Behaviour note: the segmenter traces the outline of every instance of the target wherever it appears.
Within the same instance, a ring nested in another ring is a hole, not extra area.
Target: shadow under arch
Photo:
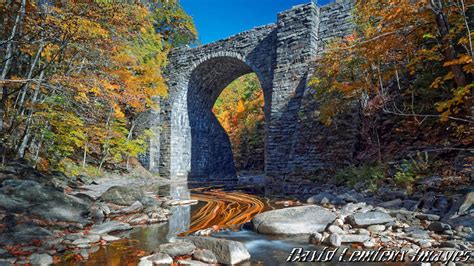
[[[258,69],[251,67],[249,63],[238,57],[234,56],[218,56],[207,58],[195,66],[190,76],[188,84],[186,97],[190,132],[191,137],[190,170],[188,174],[189,181],[228,181],[236,178],[236,173],[230,140],[226,132],[212,112],[212,108],[215,102],[223,90],[234,80],[246,74],[255,72],[264,91],[264,95],[268,94],[262,81],[262,77],[259,73]],[[265,95],[265,107],[267,105],[267,98]]]

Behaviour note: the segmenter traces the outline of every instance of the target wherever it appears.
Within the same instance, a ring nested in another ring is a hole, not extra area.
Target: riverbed
[[[307,237],[277,237],[262,235],[247,229],[243,229],[245,223],[251,220],[254,215],[267,210],[283,207],[275,204],[270,200],[259,196],[246,193],[245,189],[241,190],[226,191],[221,188],[213,189],[188,189],[187,184],[170,184],[159,188],[159,195],[169,196],[173,199],[180,200],[198,199],[199,203],[195,205],[179,206],[171,207],[172,214],[168,222],[146,226],[136,227],[129,231],[118,234],[122,239],[103,246],[97,247],[87,260],[79,262],[72,256],[65,255],[63,261],[58,265],[138,265],[140,257],[150,253],[160,245],[182,236],[192,234],[197,231],[212,227],[220,231],[213,234],[213,236],[242,242],[246,247],[251,255],[251,260],[244,265],[278,265],[287,258],[294,247],[317,248],[309,245]]]

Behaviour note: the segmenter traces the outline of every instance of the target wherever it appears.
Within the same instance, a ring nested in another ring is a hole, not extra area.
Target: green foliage
[[[429,160],[427,153],[417,153],[416,156],[412,157],[409,159],[404,159],[401,164],[397,165],[397,171],[394,176],[394,180],[397,185],[402,186],[408,189],[412,186],[415,181],[431,173],[432,169],[431,167],[432,165]]]
[[[342,169],[336,172],[334,176],[335,183],[342,184],[353,186],[359,182],[365,182],[365,187],[372,191],[376,191],[380,182],[385,179],[384,168],[379,165],[363,165],[361,166],[350,166]]]

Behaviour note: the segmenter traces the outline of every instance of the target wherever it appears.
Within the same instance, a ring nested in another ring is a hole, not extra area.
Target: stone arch
[[[229,137],[212,112],[212,108],[216,100],[225,87],[240,76],[254,72],[263,86],[266,78],[258,68],[253,65],[251,61],[237,53],[225,52],[221,52],[208,55],[195,62],[188,70],[180,91],[176,95],[171,108],[171,175],[186,175],[192,180],[226,180],[235,178],[236,174]],[[271,92],[264,89],[264,95]]]

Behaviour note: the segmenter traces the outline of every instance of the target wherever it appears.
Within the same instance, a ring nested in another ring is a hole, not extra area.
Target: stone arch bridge
[[[350,15],[352,4],[350,0],[346,0],[322,7],[318,7],[313,3],[296,6],[291,9],[278,14],[276,23],[258,27],[217,42],[194,48],[187,47],[174,50],[169,54],[169,63],[166,73],[169,90],[168,97],[159,99],[161,108],[153,114],[152,127],[155,135],[150,144],[149,166],[151,170],[171,178],[185,178],[204,181],[233,179],[236,175],[229,138],[212,112],[212,106],[223,89],[235,79],[247,73],[256,72],[264,92],[266,128],[265,145],[265,170],[268,181],[276,186],[283,184],[290,173],[295,171],[295,160],[304,155],[295,153],[295,136],[298,126],[298,114],[305,91],[308,76],[313,60],[325,41],[331,38],[345,35],[351,30]],[[321,159],[316,158],[308,158],[312,163],[304,162],[314,168],[322,167]]]

